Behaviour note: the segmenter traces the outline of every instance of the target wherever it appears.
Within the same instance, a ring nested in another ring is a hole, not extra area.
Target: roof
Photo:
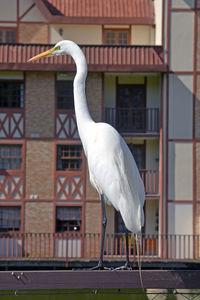
[[[154,4],[153,0],[35,0],[35,2],[40,8],[44,14],[50,22],[68,23],[103,24],[154,24]]]
[[[88,64],[88,70],[94,72],[166,72],[166,66],[163,61],[163,48],[159,46],[118,46],[82,45],[81,47],[86,56]],[[0,70],[32,70],[49,71],[75,71],[75,65],[73,59],[69,56],[63,56],[46,58],[33,62],[27,63],[28,59],[52,47],[52,45],[16,44],[0,44]]]

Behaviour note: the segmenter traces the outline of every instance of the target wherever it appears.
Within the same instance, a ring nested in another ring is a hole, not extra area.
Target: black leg
[[[125,269],[132,269],[131,262],[130,264],[129,257],[129,241],[128,237],[129,233],[127,229],[126,231],[126,262],[124,268]]]
[[[121,266],[116,268],[116,270],[131,270],[133,269],[132,265],[129,260],[129,240],[128,235],[129,233],[127,229],[126,230],[126,236],[125,234],[126,240],[126,260],[125,265]]]
[[[103,258],[104,246],[105,234],[107,222],[106,212],[105,209],[105,204],[104,197],[102,194],[100,195],[102,210],[102,233],[101,242],[100,255],[98,265],[96,267],[92,268],[93,270],[100,269],[106,269],[103,266]]]

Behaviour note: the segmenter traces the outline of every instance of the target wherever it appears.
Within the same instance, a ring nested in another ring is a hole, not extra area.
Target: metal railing
[[[106,122],[115,127],[118,131],[126,133],[130,133],[151,134],[155,133],[158,134],[159,132],[159,109],[157,108],[105,108],[105,122]]]
[[[12,233],[0,233],[0,260],[24,259],[33,260],[49,259],[52,260],[68,260],[68,261],[76,259],[89,260],[96,260],[99,256],[101,237],[100,233],[90,233],[86,234],[74,233],[20,233],[14,232]],[[141,248],[141,256],[147,260],[167,260],[165,259],[177,261],[194,260],[200,259],[200,235],[145,235],[142,237]],[[124,234],[106,234],[104,248],[104,260],[116,260],[125,258],[126,252],[126,240]],[[134,236],[129,235],[129,254],[132,260],[136,259],[137,253],[136,240]]]

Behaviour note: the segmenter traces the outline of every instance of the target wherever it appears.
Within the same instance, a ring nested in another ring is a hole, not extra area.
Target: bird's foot
[[[115,270],[133,270],[133,266],[132,265],[129,261],[125,263],[125,265],[115,268]]]
[[[98,263],[97,266],[91,268],[91,270],[112,270],[112,268],[107,267],[102,264],[104,263]]]

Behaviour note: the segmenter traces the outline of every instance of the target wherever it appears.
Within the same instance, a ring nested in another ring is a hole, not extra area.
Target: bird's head
[[[71,49],[75,44],[74,42],[67,40],[62,40],[64,41],[60,41],[52,48],[33,57],[28,60],[28,62],[36,60],[47,57],[56,56],[64,55],[69,54]]]

